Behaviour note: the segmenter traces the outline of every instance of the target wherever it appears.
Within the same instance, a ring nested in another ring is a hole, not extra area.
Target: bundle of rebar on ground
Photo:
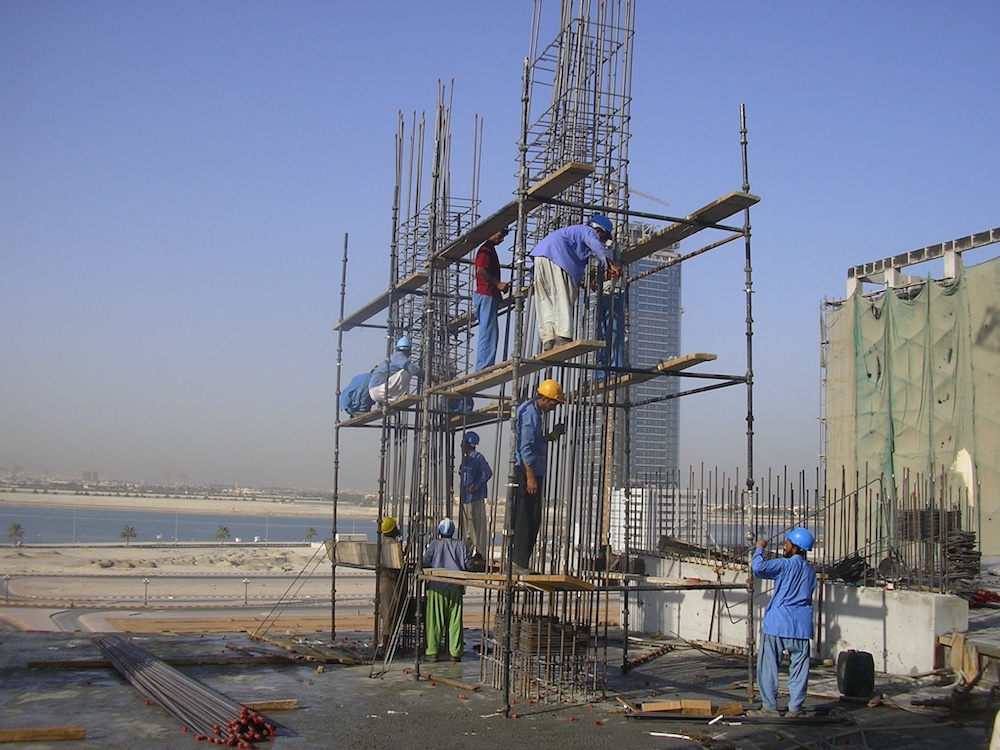
[[[263,716],[244,707],[193,679],[186,676],[137,646],[113,635],[102,635],[93,640],[110,662],[127,680],[150,700],[154,701],[180,721],[184,732],[192,732],[197,740],[234,747],[249,748],[253,742],[272,737],[276,730]]]

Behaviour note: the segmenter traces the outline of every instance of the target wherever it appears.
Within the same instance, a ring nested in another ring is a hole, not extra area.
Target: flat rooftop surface
[[[848,744],[860,748],[926,749],[987,748],[989,735],[984,712],[954,713],[963,706],[913,706],[913,699],[948,704],[955,688],[950,674],[917,678],[877,675],[876,695],[886,695],[879,706],[839,700],[834,667],[814,667],[805,719],[761,721],[729,716],[710,724],[710,718],[630,718],[620,698],[635,705],[652,699],[708,699],[715,705],[746,700],[747,661],[676,643],[674,650],[652,657],[656,642],[645,641],[629,647],[629,658],[652,656],[623,674],[621,640],[608,644],[608,682],[604,695],[572,704],[515,702],[505,717],[503,692],[479,685],[479,656],[469,650],[462,662],[421,664],[433,677],[414,678],[412,657],[398,657],[383,676],[372,678],[369,664],[346,666],[282,660],[289,652],[238,632],[233,633],[120,635],[236,702],[297,701],[297,708],[262,712],[279,727],[276,738],[253,745],[278,749],[347,748],[498,748],[608,748],[817,748]],[[169,750],[210,746],[181,731],[180,722],[141,694],[104,660],[90,633],[1,631],[0,636],[0,729],[83,726],[85,740],[19,742],[10,746],[30,749],[135,748]],[[370,648],[370,633],[338,636],[337,647],[363,658]],[[309,636],[319,641],[330,636],[316,633]],[[455,686],[456,681],[479,689]]]

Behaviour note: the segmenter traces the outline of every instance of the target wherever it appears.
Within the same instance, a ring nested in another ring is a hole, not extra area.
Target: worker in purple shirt
[[[611,277],[621,276],[621,267],[610,259],[605,249],[613,234],[613,223],[606,217],[596,213],[587,224],[575,225],[552,231],[536,245],[531,254],[534,260],[534,292],[539,331],[543,352],[574,340],[574,318],[579,289],[588,264],[592,256],[606,266]]]
[[[464,586],[436,581],[430,581],[427,585],[426,610],[426,656],[433,661],[439,660],[439,651],[443,635],[446,636],[447,649],[452,661],[461,661],[464,645],[463,622],[463,602]],[[456,530],[454,522],[449,518],[443,518],[438,527],[439,538],[431,542],[422,555],[421,566],[425,569],[442,569],[460,571],[469,571],[471,561],[469,550],[460,540],[453,538]]]
[[[534,398],[522,402],[517,410],[515,418],[515,480],[512,487],[511,518],[512,531],[511,552],[512,573],[516,575],[531,575],[529,564],[541,525],[542,513],[542,489],[547,468],[546,442],[557,439],[564,433],[564,427],[560,422],[547,435],[544,430],[545,415],[566,400],[559,382],[550,379],[541,382]]]
[[[751,570],[755,578],[776,580],[763,618],[762,631],[763,635],[758,654],[758,682],[763,706],[755,713],[761,716],[777,716],[778,671],[783,651],[787,651],[790,659],[788,684],[789,700],[786,716],[794,718],[801,715],[807,689],[810,660],[810,644],[813,628],[813,612],[812,599],[817,583],[816,571],[806,558],[806,553],[812,549],[815,539],[813,533],[799,526],[788,533],[784,542],[782,556],[768,561],[764,556],[765,540],[758,541],[751,560]]]

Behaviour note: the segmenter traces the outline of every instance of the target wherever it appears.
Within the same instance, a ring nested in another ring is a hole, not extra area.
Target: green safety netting
[[[885,475],[897,489],[905,472],[931,477],[946,473],[951,487],[963,487],[965,528],[978,528],[983,554],[1000,554],[1000,257],[962,270],[956,279],[942,282],[929,280],[918,287],[887,291],[873,298],[858,290],[852,297],[824,310],[826,389],[827,486],[839,486],[842,469],[850,479],[847,491],[853,490],[853,477]]]

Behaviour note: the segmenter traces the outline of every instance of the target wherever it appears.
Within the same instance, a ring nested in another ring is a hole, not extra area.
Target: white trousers
[[[573,326],[578,295],[578,289],[566,272],[547,258],[539,257],[534,260],[534,292],[537,318],[540,338],[543,344],[560,338],[574,339]]]
[[[408,370],[402,369],[389,377],[386,383],[374,387],[369,389],[369,394],[373,401],[377,403],[384,403],[387,399],[390,403],[400,398],[408,393],[411,379],[411,374]]]
[[[488,559],[491,546],[487,539],[487,522],[485,506],[485,499],[471,502],[462,502],[460,509],[460,524],[463,541],[472,555],[479,553],[484,559]]]

